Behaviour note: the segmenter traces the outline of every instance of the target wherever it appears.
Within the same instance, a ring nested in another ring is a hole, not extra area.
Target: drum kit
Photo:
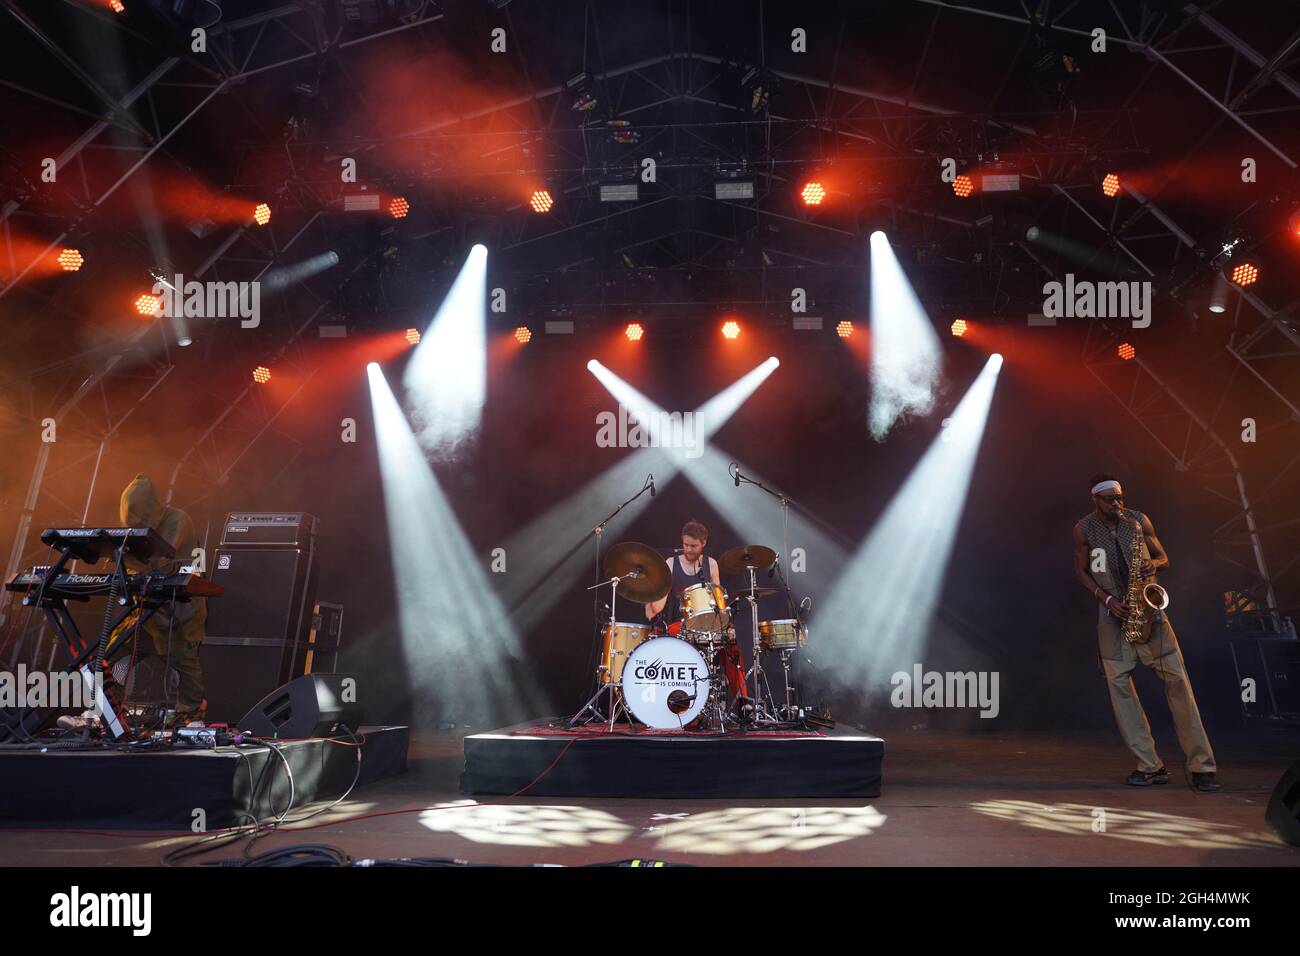
[[[733,599],[726,589],[711,582],[688,585],[680,595],[680,617],[665,629],[648,621],[635,621],[644,616],[641,606],[664,599],[673,587],[670,566],[654,548],[635,542],[623,542],[608,550],[601,568],[605,579],[588,590],[610,587],[609,619],[601,623],[602,640],[596,693],[568,723],[569,727],[601,722],[612,732],[620,716],[631,724],[660,729],[752,729],[815,723],[828,727],[827,719],[808,715],[798,706],[790,677],[791,659],[807,641],[808,629],[792,601],[795,618],[759,621],[758,600],[779,593],[778,588],[758,588],[755,576],[779,563],[775,550],[757,544],[732,548],[717,559],[720,573],[747,577],[747,584]],[[740,658],[733,625],[740,607],[747,602],[753,630],[752,666],[729,685],[726,672],[729,661],[738,666]],[[776,703],[762,667],[762,650],[778,653],[784,678],[784,701]],[[633,606],[619,620],[625,601]]]

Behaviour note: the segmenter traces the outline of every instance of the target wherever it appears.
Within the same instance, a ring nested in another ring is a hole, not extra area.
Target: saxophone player
[[[1168,783],[1168,774],[1156,751],[1147,718],[1130,676],[1139,661],[1153,670],[1162,681],[1194,789],[1201,792],[1219,792],[1214,754],[1204,728],[1173,628],[1164,614],[1142,604],[1143,582],[1152,582],[1156,572],[1170,563],[1150,520],[1144,513],[1125,509],[1123,488],[1114,476],[1101,473],[1090,480],[1093,511],[1073,525],[1074,565],[1076,577],[1097,603],[1100,655],[1119,732],[1139,764],[1125,781],[1132,787]],[[1148,640],[1131,640],[1139,628],[1125,628],[1125,622],[1142,613],[1155,617]]]

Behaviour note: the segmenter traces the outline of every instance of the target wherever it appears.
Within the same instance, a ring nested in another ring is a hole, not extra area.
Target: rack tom
[[[685,629],[689,631],[704,632],[716,632],[723,631],[729,626],[731,618],[729,613],[727,592],[719,584],[705,583],[691,585],[684,589],[681,595],[681,603]]]

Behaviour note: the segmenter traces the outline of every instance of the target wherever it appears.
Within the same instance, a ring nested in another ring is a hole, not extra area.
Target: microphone
[[[731,467],[735,467],[734,479],[734,483],[735,487],[739,487],[741,475],[737,464],[733,462]]]
[[[653,475],[651,473],[648,478],[650,492],[651,498],[655,497],[656,493],[656,489]]]
[[[768,569],[767,574],[767,578],[770,580],[775,576],[777,568],[777,564],[779,563],[779,554],[774,561],[772,566]]]

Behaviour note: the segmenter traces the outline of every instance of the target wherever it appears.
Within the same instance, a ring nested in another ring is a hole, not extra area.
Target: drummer
[[[708,528],[697,520],[693,519],[686,522],[681,529],[681,553],[667,561],[672,575],[671,591],[662,599],[645,605],[646,620],[660,622],[671,621],[666,630],[671,636],[680,634],[682,611],[681,593],[689,587],[710,582],[721,587],[718,563],[714,558],[705,556],[703,552],[708,540]],[[743,667],[733,629],[728,629],[729,640],[722,651],[724,669],[732,700],[744,695]]]
[[[699,521],[692,519],[683,526],[681,531],[682,553],[667,561],[672,575],[672,585],[670,593],[660,600],[646,605],[646,619],[654,622],[668,606],[668,619],[675,621],[681,618],[681,595],[685,588],[710,581],[720,587],[719,568],[716,560],[703,554],[708,538],[708,529]]]

